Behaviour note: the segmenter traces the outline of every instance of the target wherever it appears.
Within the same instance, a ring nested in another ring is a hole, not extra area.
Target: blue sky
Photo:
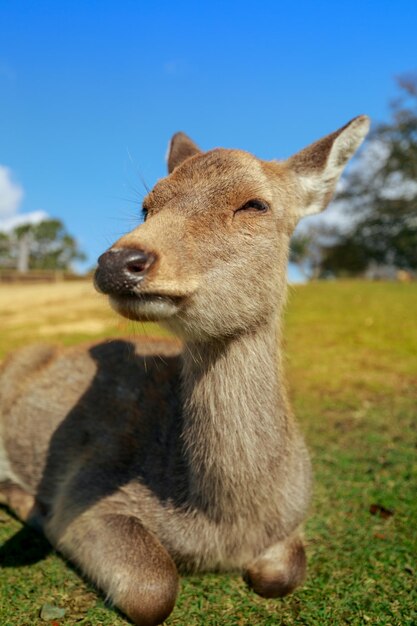
[[[388,118],[388,101],[395,96],[394,76],[417,68],[417,2],[413,0],[353,2],[225,2],[195,3],[187,2],[25,1],[0,0],[0,167],[0,181],[10,182],[16,194],[0,200],[0,217],[40,211],[62,219],[88,255],[88,266],[119,235],[133,227],[139,220],[143,186],[138,172],[150,186],[165,173],[164,157],[169,137],[177,130],[185,130],[205,149],[221,145],[246,149],[263,158],[284,158],[362,112],[379,121]]]

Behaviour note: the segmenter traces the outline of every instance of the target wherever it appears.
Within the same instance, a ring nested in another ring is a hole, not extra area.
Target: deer
[[[167,156],[168,172],[145,197],[143,204],[144,222],[119,239],[99,258],[94,283],[117,313],[131,320],[156,321],[173,333],[169,338],[118,339],[65,349],[45,345],[25,347],[9,356],[2,365],[0,380],[0,500],[25,522],[42,531],[51,544],[82,571],[134,623],[141,626],[161,624],[175,607],[180,572],[239,572],[253,592],[265,598],[279,598],[293,591],[306,577],[306,558],[302,528],[312,494],[311,464],[304,440],[291,409],[285,380],[281,319],[287,291],[286,273],[290,236],[301,217],[322,211],[332,199],[341,172],[369,130],[369,118],[362,115],[284,161],[263,161],[245,151],[218,148],[204,152],[184,132],[173,135]]]

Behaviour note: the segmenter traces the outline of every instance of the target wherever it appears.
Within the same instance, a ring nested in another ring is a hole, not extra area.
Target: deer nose
[[[132,295],[133,290],[144,278],[156,259],[153,254],[137,249],[115,248],[107,251],[98,258],[98,265],[94,279],[96,287],[103,293],[110,295]]]

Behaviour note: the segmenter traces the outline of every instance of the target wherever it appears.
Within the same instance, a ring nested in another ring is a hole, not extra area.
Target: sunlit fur
[[[144,298],[138,297],[137,299],[129,297],[124,299],[120,298],[110,297],[109,300],[111,306],[116,312],[131,320],[152,321],[161,321],[172,316],[178,312],[179,307],[173,300],[168,297],[160,296],[155,296],[148,298]]]
[[[27,347],[4,362],[0,379],[0,497],[26,521],[41,527],[53,545],[79,566],[137,625],[160,624],[173,609],[178,587],[177,567],[188,571],[240,570],[249,586],[264,597],[279,597],[293,590],[305,578],[305,554],[299,531],[312,495],[309,457],[288,403],[281,347],[281,318],[286,292],[286,270],[290,235],[300,216],[326,207],[342,169],[367,132],[368,119],[361,117],[284,162],[264,162],[243,151],[217,149],[203,154],[183,133],[174,136],[168,157],[169,176],[158,182],[145,201],[147,221],[114,244],[113,248],[138,248],[156,259],[129,296],[111,298],[112,307],[131,319],[158,319],[182,339],[119,341],[61,350],[50,347]],[[260,199],[268,209],[260,211],[250,205],[252,199]]]

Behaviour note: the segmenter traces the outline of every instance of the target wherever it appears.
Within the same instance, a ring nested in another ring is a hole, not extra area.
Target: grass
[[[315,494],[306,529],[310,572],[303,588],[281,601],[264,601],[249,592],[239,577],[210,575],[184,578],[178,602],[167,626],[339,625],[411,626],[417,623],[416,559],[417,549],[417,463],[416,458],[417,436],[417,284],[340,282],[311,284],[291,289],[286,318],[286,342],[287,366],[293,404],[311,450],[315,472]],[[40,607],[47,602],[67,609],[66,616],[58,623],[64,625],[121,626],[128,623],[117,611],[107,608],[97,592],[41,538],[26,530],[3,509],[0,514],[0,564],[0,626],[45,624],[39,618]],[[121,322],[86,283],[82,284],[0,288],[0,304],[7,330],[0,343],[0,354],[31,339],[49,339],[68,345],[88,338],[156,331]]]

